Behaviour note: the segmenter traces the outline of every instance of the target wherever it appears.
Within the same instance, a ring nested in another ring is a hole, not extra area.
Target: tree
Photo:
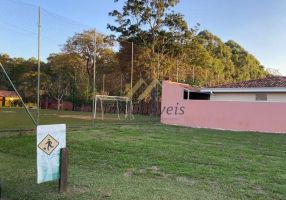
[[[118,26],[114,26],[109,24],[107,27],[111,30],[121,34],[120,37],[122,39],[129,39],[130,37],[134,37],[140,39],[140,44],[144,44],[144,46],[150,46],[154,54],[155,50],[155,47],[158,41],[160,31],[166,26],[167,18],[168,16],[168,21],[170,21],[170,18],[166,11],[171,8],[175,6],[180,1],[178,0],[127,0],[122,8],[122,12],[115,10],[109,13],[109,15],[115,17],[118,24]],[[118,3],[118,0],[114,1]]]
[[[73,103],[76,103],[76,94],[78,94],[78,98],[83,98],[83,92],[76,92],[79,91],[83,91],[86,86],[87,82],[87,76],[85,76],[85,72],[83,71],[84,67],[84,61],[79,54],[72,53],[70,54],[61,53],[59,54],[51,54],[48,59],[48,63],[50,67],[50,73],[49,71],[50,78],[50,82],[45,89],[46,89],[46,95],[51,97],[57,100],[58,104],[58,111],[62,104],[64,97],[71,97]]]
[[[84,31],[81,33],[77,33],[66,41],[63,48],[63,52],[68,54],[75,53],[81,56],[81,58],[85,60],[86,71],[89,76],[87,77],[91,78],[91,75],[93,71],[94,56],[95,46],[96,46],[96,58],[100,58],[105,50],[105,49],[113,47],[111,46],[113,42],[103,35],[96,32],[96,36],[95,35],[95,31],[93,30],[86,30],[88,31]],[[96,41],[96,45],[94,43],[94,37],[96,37]]]
[[[185,41],[189,40],[192,33],[188,28],[187,24],[182,15],[171,10],[174,6],[178,4],[180,0],[127,0],[124,5],[121,11],[115,10],[109,13],[109,15],[115,17],[116,25],[109,25],[107,26],[110,30],[120,34],[119,39],[122,46],[120,54],[122,57],[124,52],[129,52],[128,50],[124,50],[124,48],[129,48],[125,42],[132,42],[143,49],[140,52],[144,51],[145,57],[145,62],[149,67],[143,72],[139,70],[141,74],[148,74],[155,78],[156,74],[152,72],[156,71],[157,63],[158,59],[167,55],[175,57],[174,54],[179,54],[180,48],[176,48]],[[161,64],[161,68],[163,69],[167,66]],[[123,57],[129,57],[127,55]]]
[[[232,61],[234,64],[236,68],[235,75],[235,79],[238,81],[254,79],[262,78],[267,77],[268,73],[256,58],[248,52],[233,40],[229,40],[226,44],[231,50],[232,52]]]
[[[0,54],[0,61],[1,63],[5,68],[9,73],[10,65],[11,67],[11,62],[12,60],[8,54]],[[9,84],[7,79],[2,70],[1,68],[0,70],[0,89],[5,90],[9,88],[11,88],[11,86]]]
[[[204,30],[206,31],[202,31],[198,34],[198,38],[201,44],[206,48],[209,53],[214,59],[218,59],[221,64],[216,66],[221,68],[217,70],[223,72],[221,75],[225,81],[226,82],[230,82],[234,80],[235,68],[235,67],[232,61],[232,53],[231,48],[230,48],[221,41],[222,40],[208,31]]]

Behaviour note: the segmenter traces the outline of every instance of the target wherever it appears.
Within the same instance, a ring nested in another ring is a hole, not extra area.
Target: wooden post
[[[67,189],[68,170],[68,155],[67,148],[62,148],[60,152],[60,171],[59,188],[59,192],[61,193],[66,191]]]

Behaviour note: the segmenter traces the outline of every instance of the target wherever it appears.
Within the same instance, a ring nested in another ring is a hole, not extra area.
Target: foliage
[[[235,81],[246,80],[264,77],[268,75],[263,66],[261,66],[254,56],[251,55],[241,48],[243,55],[236,55],[231,42],[224,43],[220,38],[207,31],[198,32],[200,24],[197,24],[194,28],[189,28],[182,14],[174,12],[172,9],[180,1],[154,0],[148,0],[142,1],[126,0],[121,11],[117,10],[110,12],[110,16],[113,16],[117,25],[112,25],[108,24],[108,28],[118,34],[121,46],[119,53],[119,60],[120,66],[123,72],[130,71],[131,42],[140,47],[140,51],[135,49],[135,60],[134,65],[135,77],[154,78],[162,78],[166,76],[172,79],[190,83],[200,86],[207,85],[215,85]],[[243,60],[234,59],[238,56],[241,56]],[[176,77],[178,73],[180,77]]]
[[[126,0],[121,10],[114,10],[109,13],[115,20],[115,25],[108,24],[107,27],[119,37],[115,40],[114,34],[112,37],[97,33],[93,30],[85,30],[70,37],[63,45],[62,52],[50,55],[46,62],[42,62],[41,98],[67,99],[77,104],[90,102],[92,97],[93,73],[95,63],[95,75],[96,92],[113,95],[119,95],[131,81],[132,42],[134,49],[134,66],[133,79],[134,83],[141,78],[150,83],[155,79],[163,80],[166,76],[175,81],[184,82],[197,86],[209,86],[238,81],[262,78],[270,75],[255,57],[234,41],[230,40],[225,43],[218,37],[206,30],[199,32],[199,23],[190,29],[182,14],[174,11],[174,7],[178,4],[180,0]],[[35,101],[36,95],[37,60],[33,58],[28,59],[20,58],[12,58],[6,54],[0,54],[0,60],[7,70],[16,86],[26,101]],[[12,89],[3,74],[0,72],[0,89]]]

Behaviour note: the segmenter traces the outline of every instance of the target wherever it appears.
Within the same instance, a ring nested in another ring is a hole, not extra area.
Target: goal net
[[[132,101],[129,97],[119,96],[98,95],[95,96],[95,118],[97,114],[98,114],[102,115],[100,116],[102,120],[109,118],[115,118],[119,119],[123,118],[127,119],[128,117],[133,118],[133,108]]]

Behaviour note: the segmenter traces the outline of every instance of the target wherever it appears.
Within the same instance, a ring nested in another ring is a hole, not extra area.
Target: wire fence
[[[120,39],[115,39],[104,34],[92,27],[54,13],[42,8],[12,0],[0,0],[0,60],[35,119],[37,118],[37,83],[38,55],[41,61],[40,98],[40,113],[39,118],[40,124],[55,123],[66,123],[71,126],[91,126],[94,114],[92,113],[94,105],[93,98],[96,94],[118,96],[128,96],[132,101],[136,122],[147,121],[154,121],[153,116],[160,116],[160,103],[161,81],[167,76],[174,80],[182,80],[187,77],[178,78],[179,72],[178,62],[168,62],[160,55],[155,55],[146,47],[130,40]],[[0,113],[1,117],[0,126],[2,130],[12,129],[17,130],[34,128],[16,96],[0,95]],[[98,105],[96,111],[104,113],[106,120],[118,120],[117,114],[112,103],[104,103],[104,109]],[[1,70],[0,75],[0,91],[14,91]],[[121,107],[119,113],[125,114]],[[169,67],[161,67],[164,65]]]

